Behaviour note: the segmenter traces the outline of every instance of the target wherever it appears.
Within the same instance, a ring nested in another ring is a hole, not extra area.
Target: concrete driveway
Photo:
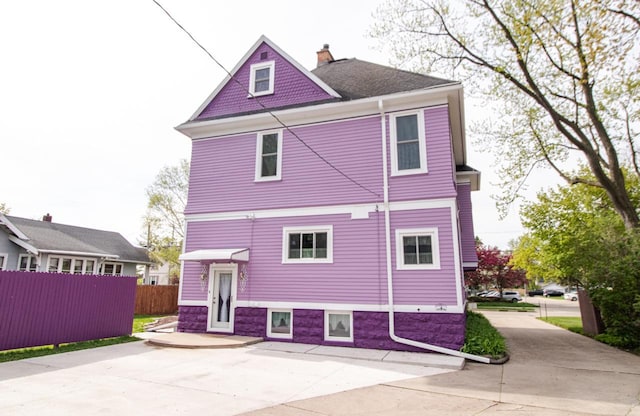
[[[538,313],[504,312],[484,312],[492,323],[506,337],[511,354],[511,360],[501,367],[468,362],[464,370],[445,374],[387,383],[312,399],[292,402],[276,407],[247,413],[252,416],[388,415],[401,416],[436,415],[548,415],[552,416],[571,415],[611,415],[640,416],[640,357],[613,348],[535,319]]]
[[[285,403],[383,383],[447,373],[454,370],[399,363],[406,360],[400,355],[391,362],[382,361],[380,354],[370,350],[347,349],[335,357],[335,348],[282,343],[263,343],[248,347],[232,349],[181,349],[152,347],[139,342],[36,358],[0,364],[0,416],[27,415],[128,415],[231,415]],[[356,353],[367,360],[344,357]],[[393,356],[384,352],[384,360]]]

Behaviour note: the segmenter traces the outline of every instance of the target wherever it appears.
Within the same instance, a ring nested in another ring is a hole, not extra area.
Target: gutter
[[[378,99],[378,107],[381,118],[381,128],[383,171],[383,207],[385,219],[385,244],[386,262],[387,278],[389,329],[389,335],[392,340],[398,343],[440,353],[463,358],[487,364],[500,364],[499,360],[491,359],[487,357],[470,354],[447,348],[408,339],[399,336],[395,334],[395,327],[393,293],[393,284],[391,250],[390,210],[389,209],[387,148],[386,127],[386,117],[384,108],[383,99]]]

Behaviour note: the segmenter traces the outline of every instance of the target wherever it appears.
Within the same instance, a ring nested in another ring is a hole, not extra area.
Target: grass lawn
[[[581,317],[547,317],[545,318],[541,317],[537,319],[539,319],[557,326],[571,331],[579,334],[583,334],[582,323]]]
[[[48,355],[87,349],[124,343],[141,340],[134,336],[122,336],[120,337],[111,338],[64,344],[62,344],[57,348],[51,345],[27,348],[4,351],[0,351],[0,362],[12,361]],[[145,324],[153,321],[162,316],[140,315],[136,315],[133,321],[133,333],[143,332]]]
[[[514,303],[510,302],[477,302],[477,308],[480,310],[488,310],[517,311],[529,312],[532,311],[539,306],[534,304],[523,302]]]

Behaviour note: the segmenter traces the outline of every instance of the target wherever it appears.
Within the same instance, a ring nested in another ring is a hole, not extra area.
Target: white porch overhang
[[[197,250],[181,254],[178,260],[185,261],[195,261],[203,263],[230,262],[248,262],[249,258],[249,248],[232,248],[228,249],[213,249]]]

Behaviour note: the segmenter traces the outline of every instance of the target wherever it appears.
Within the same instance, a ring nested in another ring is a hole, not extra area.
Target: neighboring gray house
[[[151,263],[145,249],[133,246],[119,233],[54,223],[49,213],[40,221],[0,214],[0,270],[10,270],[52,272],[78,274],[94,274],[135,276],[138,264],[145,266],[145,276],[148,275],[148,268]]]

